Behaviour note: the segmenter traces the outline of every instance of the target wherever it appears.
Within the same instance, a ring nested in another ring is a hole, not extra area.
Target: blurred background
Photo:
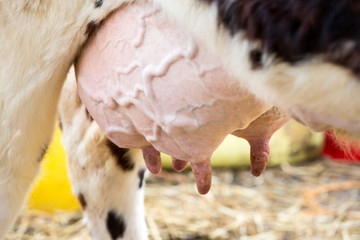
[[[354,146],[345,153],[333,143],[331,134],[314,133],[301,125],[291,121],[274,135],[271,141],[271,152],[269,165],[261,177],[252,177],[249,168],[249,145],[245,140],[229,136],[214,154],[212,161],[214,170],[213,183],[210,193],[202,197],[197,193],[191,170],[187,169],[184,173],[176,173],[170,170],[171,162],[169,157],[163,156],[164,171],[158,176],[151,175],[147,178],[145,199],[146,217],[150,238],[155,240],[164,239],[252,239],[256,240],[267,239],[360,239],[360,150]],[[62,147],[60,130],[56,129],[53,141],[44,159],[41,174],[34,185],[24,210],[6,239],[90,239],[87,229],[81,220],[82,216],[80,205],[72,194],[66,170],[66,155]]]

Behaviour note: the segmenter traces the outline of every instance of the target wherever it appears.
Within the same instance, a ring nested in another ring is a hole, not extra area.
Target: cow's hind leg
[[[12,159],[12,161],[9,165],[7,162],[1,161],[0,170],[0,238],[5,235],[6,232],[14,221],[22,205],[30,185],[33,181],[38,171],[38,163],[31,163],[26,157],[22,159]]]
[[[113,239],[142,240],[147,239],[147,230],[145,221],[144,198],[144,188],[145,164],[140,150],[119,148],[108,139],[105,134],[91,117],[77,95],[77,88],[73,74],[70,73],[63,89],[62,95],[59,106],[59,111],[63,142],[67,154],[69,175],[72,183],[72,190],[77,197],[84,211],[84,218],[91,235],[95,239],[109,240]]]
[[[11,103],[1,105],[0,126],[0,185],[0,239],[2,239],[15,220],[19,212],[29,190],[31,184],[38,173],[42,157],[45,153],[52,134],[55,116],[55,111],[46,111],[46,107],[54,108],[54,102],[48,100],[48,104],[53,106],[46,106],[37,110],[42,109],[46,114],[40,112],[35,116],[34,108],[30,107],[36,105],[36,102],[29,102],[27,108],[14,107]],[[41,123],[47,121],[46,125]]]

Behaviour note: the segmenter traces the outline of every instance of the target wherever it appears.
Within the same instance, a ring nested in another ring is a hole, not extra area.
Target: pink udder
[[[160,151],[173,156],[173,167],[180,172],[186,167],[187,162],[191,163],[199,192],[204,194],[209,191],[211,184],[211,170],[210,161],[212,154],[228,134],[238,130],[245,130],[233,134],[246,138],[252,146],[253,173],[258,176],[264,168],[264,157],[268,156],[268,141],[272,135],[263,130],[258,134],[247,134],[256,132],[256,127],[251,126],[249,131],[245,131],[249,124],[271,108],[239,85],[239,81],[228,75],[217,58],[211,55],[203,45],[195,40],[178,24],[170,21],[164,14],[149,3],[134,3],[121,8],[110,16],[84,49],[77,63],[76,69],[80,96],[90,113],[111,140],[120,147],[142,148],[145,160],[150,171],[158,174],[161,170]],[[283,115],[278,115],[279,119],[284,119]],[[276,129],[281,126],[276,122]],[[272,126],[270,120],[267,125]],[[262,116],[260,122],[264,122]],[[275,120],[277,115],[272,116]]]

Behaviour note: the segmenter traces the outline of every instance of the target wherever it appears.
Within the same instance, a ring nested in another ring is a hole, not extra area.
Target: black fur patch
[[[259,69],[263,67],[262,60],[262,52],[258,50],[252,50],[250,53],[249,58],[252,65],[252,69],[254,70]]]
[[[93,20],[91,21],[87,24],[87,28],[85,34],[89,36],[90,35],[94,32],[96,31],[99,26],[99,22],[98,24],[97,22]]]
[[[144,180],[145,173],[145,169],[143,169],[138,172],[138,176],[140,181],[139,184],[139,188],[142,188]]]
[[[95,8],[98,8],[102,6],[103,2],[103,0],[96,0],[95,3]]]
[[[128,151],[128,149],[122,148],[120,148],[108,139],[106,143],[107,146],[110,150],[113,155],[116,156],[117,160],[117,164],[125,171],[129,171],[134,169],[134,162],[127,156],[125,156]]]
[[[81,192],[78,196],[78,199],[83,209],[85,209],[87,205],[87,203],[82,193]]]
[[[211,4],[216,4],[218,11],[218,22],[223,26],[233,35],[240,31],[244,31],[248,39],[253,40],[260,41],[262,51],[270,54],[274,54],[278,61],[284,61],[293,64],[306,59],[315,55],[319,55],[323,56],[325,60],[345,67],[350,69],[360,76],[360,2],[353,0],[242,0],[198,0]],[[343,51],[345,45],[351,41],[352,47]]]
[[[106,220],[106,225],[109,232],[113,240],[115,240],[120,237],[120,238],[123,237],[124,234],[126,229],[126,224],[123,216],[121,215],[117,215],[115,211],[114,212],[113,210],[108,212]]]
[[[41,151],[40,156],[38,159],[38,162],[41,162],[44,157],[46,153],[48,148],[48,144],[46,145],[45,146]]]
[[[86,107],[85,108],[85,113],[87,118],[91,123],[93,120],[93,119]]]
[[[63,128],[62,122],[60,116],[58,121],[59,123],[59,128],[62,132]]]

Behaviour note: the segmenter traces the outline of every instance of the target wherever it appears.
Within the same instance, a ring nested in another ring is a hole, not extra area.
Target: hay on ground
[[[360,239],[360,165],[341,164],[325,160],[319,160],[314,162],[295,166],[284,164],[280,167],[267,169],[262,177],[254,178],[248,170],[215,170],[211,192],[205,196],[198,195],[190,172],[183,174],[164,172],[158,177],[152,176],[148,178],[146,189],[146,220],[148,224],[150,239],[160,240],[231,239],[254,240],[320,239],[345,240]],[[21,215],[12,231],[7,235],[7,239],[90,239],[81,219],[81,213],[63,213],[49,214],[31,211]]]

